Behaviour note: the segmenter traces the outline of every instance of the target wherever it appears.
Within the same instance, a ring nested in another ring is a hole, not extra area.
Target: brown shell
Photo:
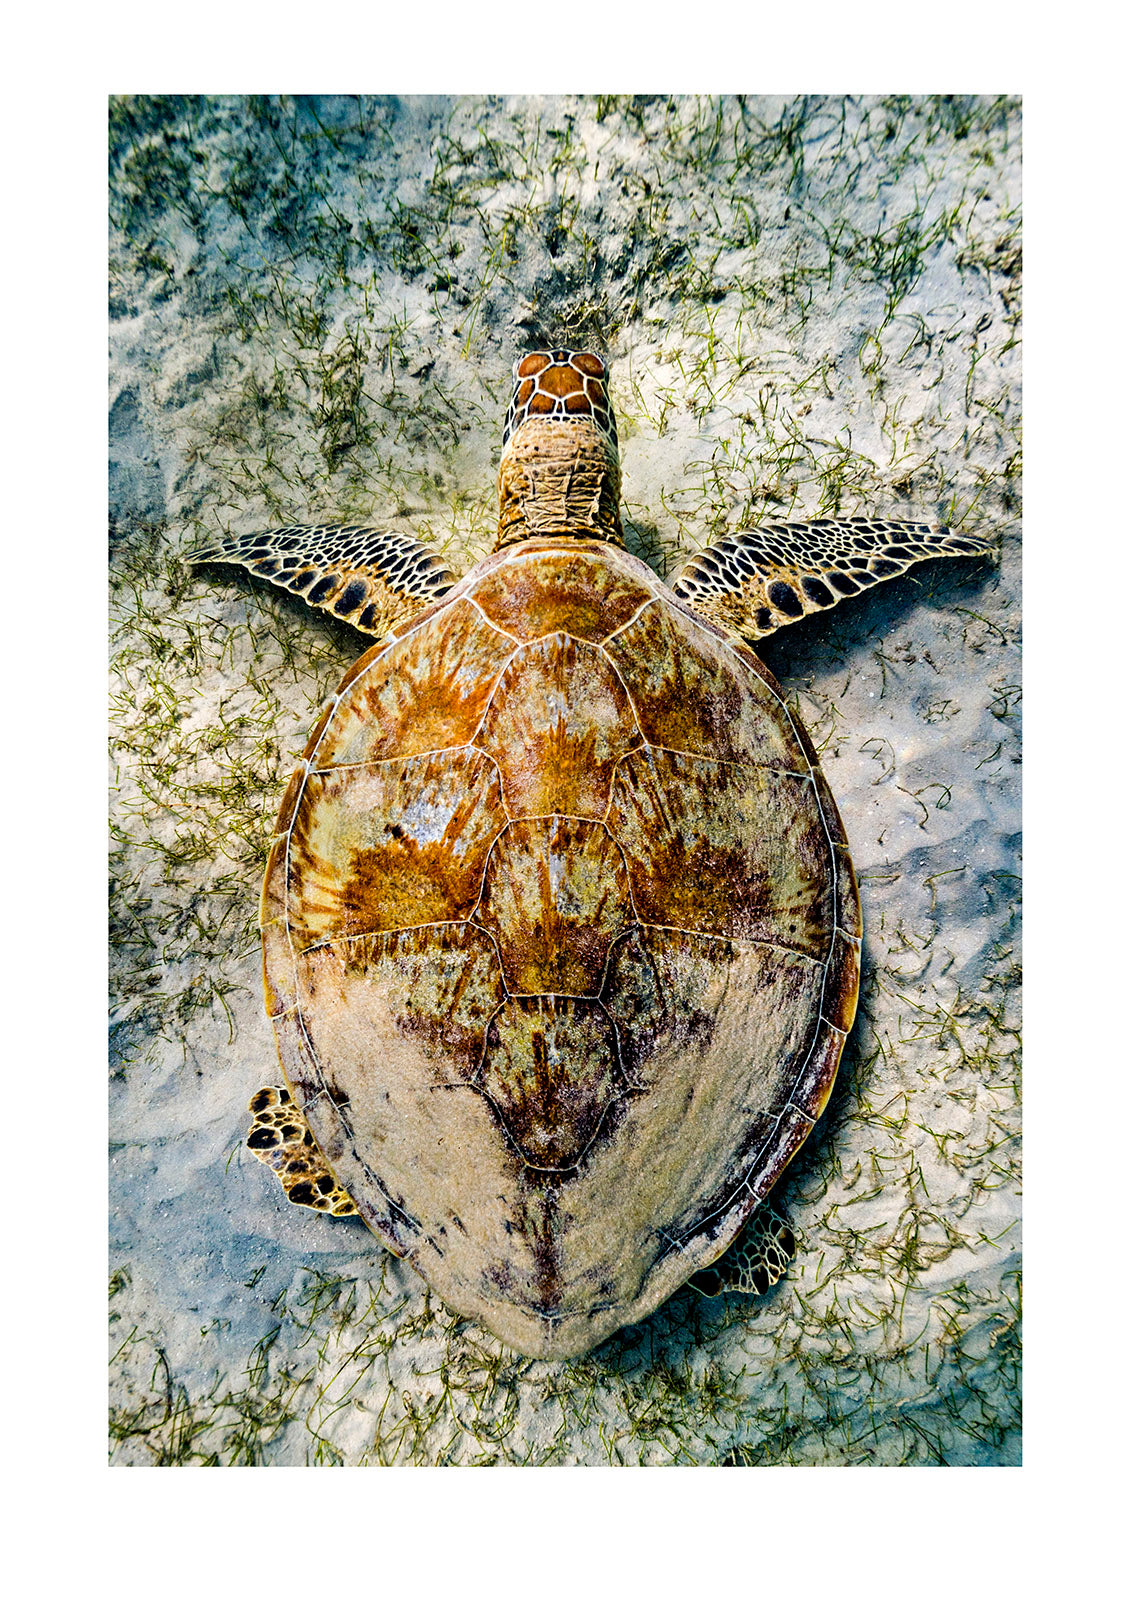
[[[285,797],[262,896],[265,984],[285,1075],[320,1147],[372,1230],[415,1265],[445,1301],[523,1352],[550,1357],[578,1354],[651,1311],[726,1247],[812,1128],[828,1097],[856,1002],[861,922],[844,832],[808,739],[754,654],[693,614],[639,560],[598,540],[534,540],[496,552],[438,603],[358,661],[318,724]]]

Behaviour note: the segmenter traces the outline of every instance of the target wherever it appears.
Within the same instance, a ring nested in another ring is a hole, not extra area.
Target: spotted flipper
[[[712,1297],[727,1292],[762,1295],[781,1279],[795,1253],[796,1242],[788,1221],[770,1205],[762,1204],[753,1214],[728,1250],[711,1266],[693,1275],[689,1281],[699,1292]]]
[[[191,553],[191,564],[214,562],[238,564],[371,635],[383,637],[390,629],[441,597],[456,580],[437,553],[413,537],[363,525],[289,525],[262,533],[228,537],[218,544]]]
[[[940,525],[855,518],[769,524],[727,536],[686,562],[670,583],[674,593],[698,613],[753,642],[808,614],[824,610],[884,579],[898,575],[917,562],[938,557],[985,554],[991,546],[974,535],[954,533]]]
[[[262,1161],[274,1170],[289,1200],[293,1203],[337,1216],[357,1215],[357,1207],[348,1194],[337,1182],[286,1088],[269,1086],[258,1090],[249,1103],[254,1119],[246,1140],[247,1147]]]

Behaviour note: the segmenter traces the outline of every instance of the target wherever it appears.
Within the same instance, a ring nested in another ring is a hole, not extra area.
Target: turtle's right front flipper
[[[262,533],[227,537],[215,545],[190,553],[191,564],[214,562],[237,564],[376,637],[383,637],[389,630],[440,598],[456,579],[436,552],[412,536],[363,525],[289,525]]]

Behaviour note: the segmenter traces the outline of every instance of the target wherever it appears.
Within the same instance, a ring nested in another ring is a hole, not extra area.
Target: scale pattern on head
[[[496,549],[532,537],[596,538],[620,544],[624,539],[619,510],[620,474],[616,425],[608,397],[606,366],[594,353],[556,350],[531,352],[513,364],[514,389],[505,424],[498,482],[499,525]]]
[[[514,387],[504,427],[503,440],[504,448],[522,423],[532,418],[557,421],[591,421],[616,450],[618,446],[615,418],[607,396],[607,372],[604,363],[594,353],[559,350],[530,352],[515,362],[512,368]]]

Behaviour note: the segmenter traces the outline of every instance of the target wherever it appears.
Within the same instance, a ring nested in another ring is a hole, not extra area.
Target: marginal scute
[[[858,944],[863,934],[863,923],[855,874],[849,851],[845,845],[835,844],[833,853],[836,877],[837,925],[846,937]]]
[[[821,1008],[822,1019],[845,1035],[850,1031],[855,1015],[858,997],[858,973],[856,969],[854,942],[849,940],[839,929],[834,936],[834,958],[830,963]]]
[[[845,1040],[845,1033],[823,1022],[815,1031],[811,1046],[792,1091],[791,1103],[794,1112],[813,1123],[822,1115],[832,1090]],[[855,966],[850,971],[855,981]]]

